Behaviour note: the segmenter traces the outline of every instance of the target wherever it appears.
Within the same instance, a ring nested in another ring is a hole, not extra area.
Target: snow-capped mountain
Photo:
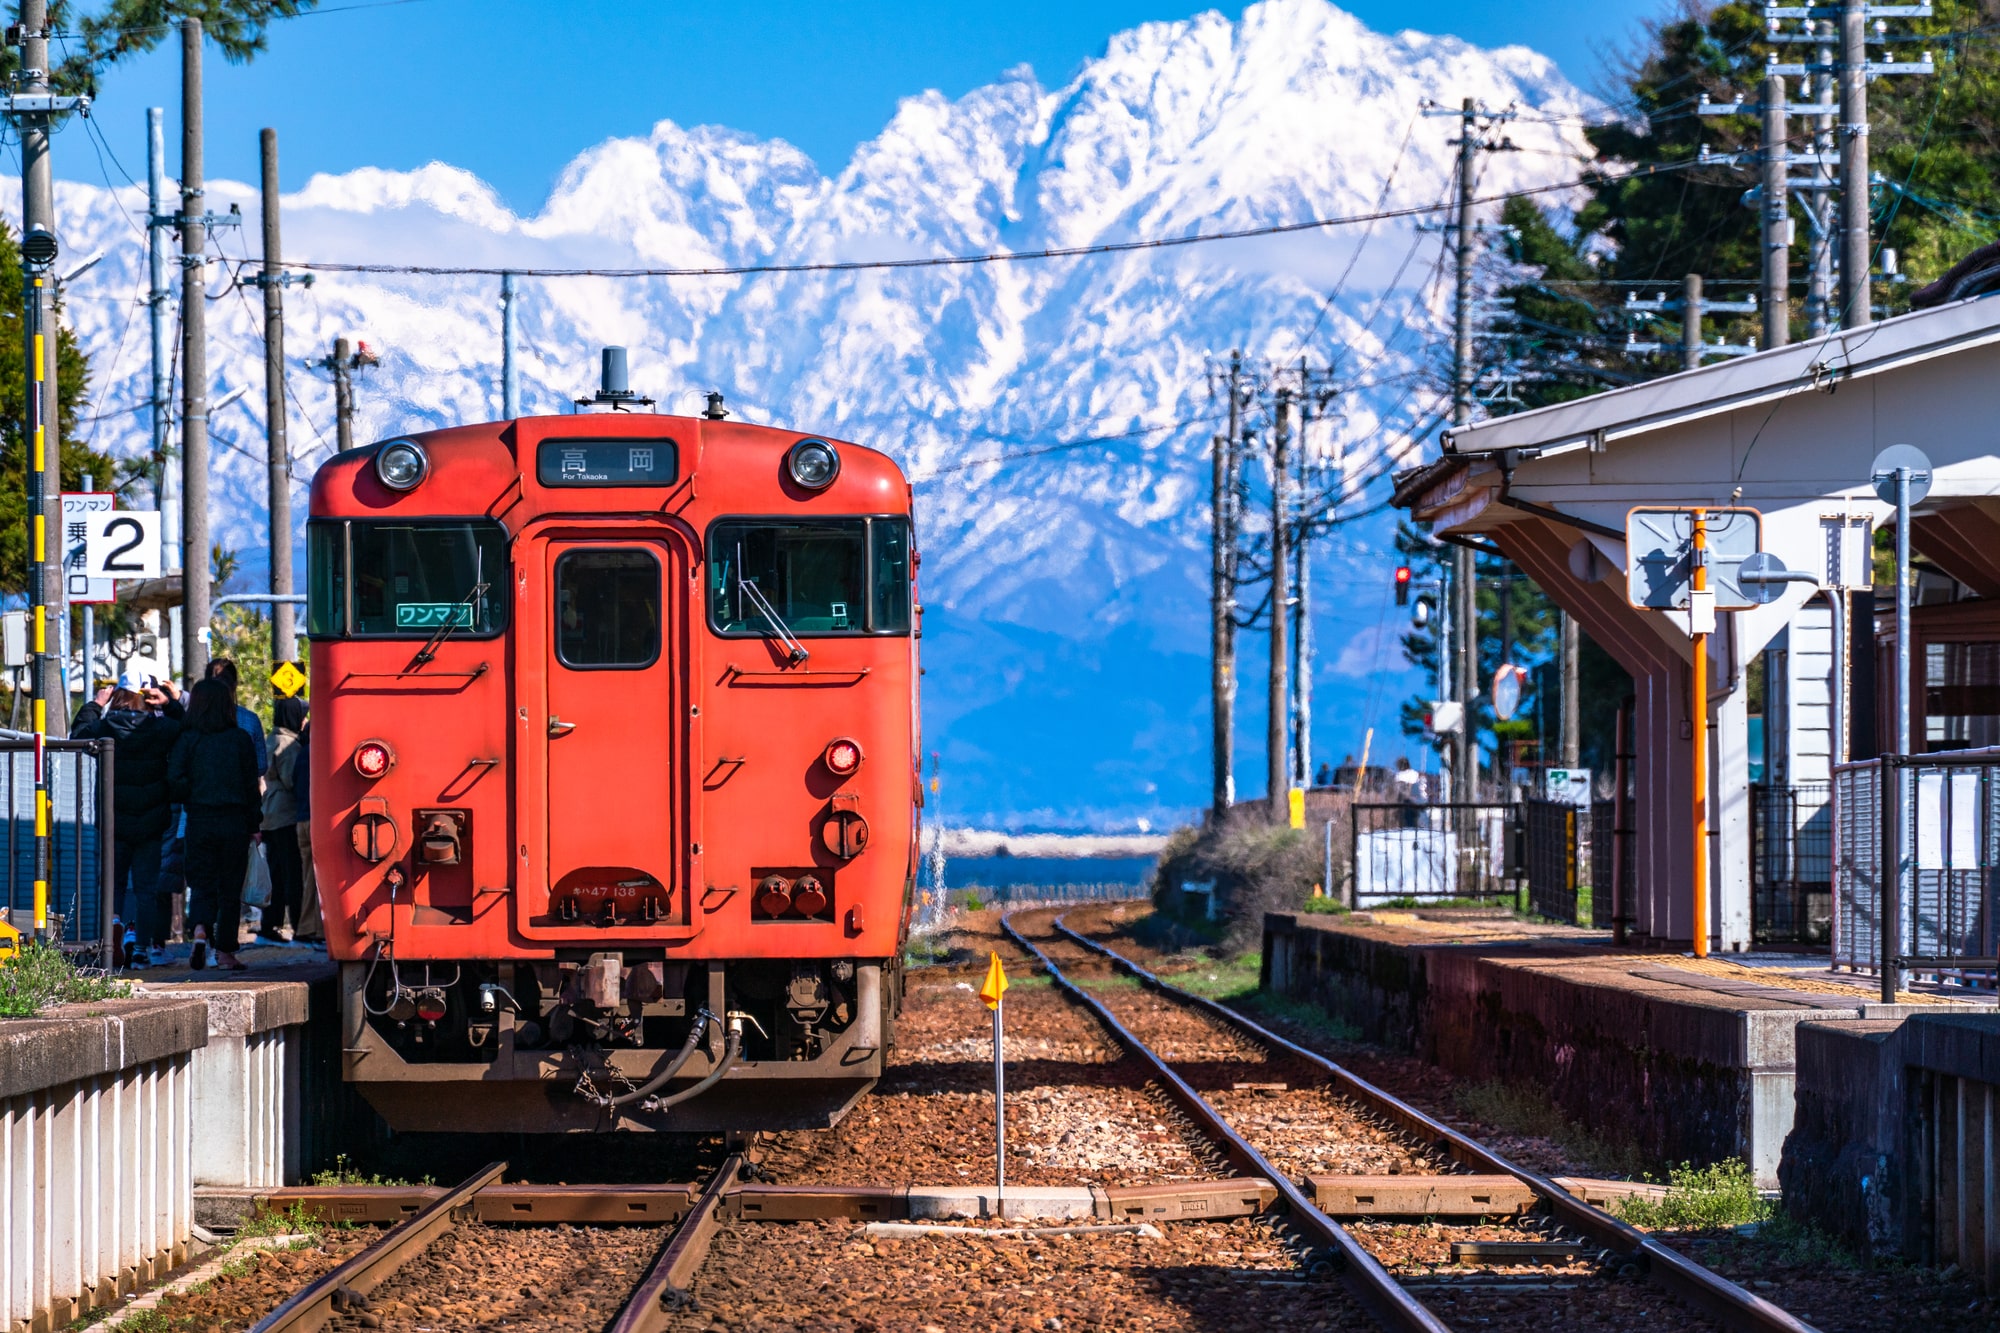
[[[942,751],[949,821],[1097,827],[1172,817],[1206,802],[1207,444],[1221,417],[1207,372],[1231,348],[1282,361],[1333,359],[1351,385],[1316,441],[1359,484],[1435,400],[1432,348],[1446,290],[1434,281],[1439,239],[1404,219],[1169,249],[928,269],[661,279],[522,279],[523,408],[556,413],[592,385],[600,345],[628,346],[635,384],[683,414],[718,387],[738,418],[793,424],[888,449],[918,481],[927,611],[926,747]],[[1584,100],[1546,58],[1522,47],[1483,51],[1450,36],[1375,33],[1324,0],[1266,0],[1234,23],[1213,12],[1121,33],[1059,89],[1020,69],[957,100],[919,93],[831,179],[787,143],[661,121],[646,138],[612,139],[578,155],[535,217],[516,216],[471,174],[448,165],[317,177],[283,202],[286,256],[320,262],[537,268],[697,267],[1025,251],[1204,233],[1437,204],[1449,192],[1457,122],[1421,115],[1425,99],[1533,109],[1510,132],[1522,150],[1482,159],[1481,195],[1574,178]],[[332,449],[331,383],[306,365],[341,335],[367,341],[384,362],[359,377],[357,436],[367,438],[498,415],[499,283],[491,277],[327,273],[286,299],[300,477]],[[95,441],[122,454],[146,447],[143,197],[65,182],[57,198],[66,254],[108,253],[68,289],[66,311],[92,356]],[[238,288],[210,302],[211,403],[245,387],[213,420],[217,533],[259,571],[264,537],[262,322],[254,291]],[[1401,669],[1378,609],[1379,557],[1342,592],[1343,557],[1382,549],[1381,522],[1330,541],[1320,568],[1321,751],[1357,750],[1364,695],[1398,698],[1370,674]],[[1246,644],[1239,765],[1247,792],[1262,788],[1256,653]],[[254,187],[216,181],[208,205],[256,214]],[[215,241],[228,262],[256,252],[254,223]]]

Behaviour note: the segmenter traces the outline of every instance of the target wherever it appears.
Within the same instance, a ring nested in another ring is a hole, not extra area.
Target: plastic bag
[[[262,908],[269,904],[272,888],[270,871],[261,843],[251,848],[241,899],[242,905]]]

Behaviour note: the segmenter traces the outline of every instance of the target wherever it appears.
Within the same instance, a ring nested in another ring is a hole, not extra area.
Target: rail
[[[1100,1002],[1069,980],[1049,956],[1016,930],[1011,920],[1003,917],[1002,926],[1008,937],[1039,960],[1057,987],[1088,1010],[1132,1057],[1142,1064],[1239,1171],[1270,1181],[1296,1221],[1337,1258],[1338,1274],[1344,1286],[1387,1328],[1418,1333],[1449,1333],[1448,1327],[1398,1284],[1385,1268],[1344,1228],[1316,1207],[1300,1188],[1227,1123],[1215,1108],[1146,1045],[1138,1040]]]
[[[1455,1161],[1475,1171],[1512,1177],[1533,1192],[1558,1222],[1625,1259],[1666,1290],[1718,1319],[1725,1327],[1759,1333],[1813,1333],[1812,1326],[1684,1256],[1569,1191],[1555,1181],[1519,1167],[1469,1137],[1359,1077],[1328,1058],[1284,1038],[1222,1004],[1176,987],[1103,945],[1069,928],[1059,917],[1054,928],[1069,940],[1103,957],[1154,991],[1206,1012],[1270,1048],[1313,1065],[1327,1074],[1338,1090],[1393,1123],[1417,1141],[1437,1146]],[[1011,922],[1005,922],[1009,935],[1040,957],[1045,957],[1013,929]],[[1092,998],[1081,996],[1094,1012],[1104,1012]],[[1282,1188],[1287,1182],[1274,1172],[1271,1177]],[[1057,976],[1066,991],[1081,995]]]
[[[723,1219],[722,1206],[727,1192],[736,1182],[746,1161],[741,1154],[731,1154],[705,1188],[609,1329],[609,1333],[658,1333],[666,1327],[671,1314],[689,1305],[688,1286],[706,1256]]]

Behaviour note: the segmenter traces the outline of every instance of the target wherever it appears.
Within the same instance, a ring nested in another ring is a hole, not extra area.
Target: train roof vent
[[[593,397],[575,400],[579,412],[629,411],[654,407],[654,400],[637,394],[629,388],[626,347],[606,346],[602,351],[600,388]]]

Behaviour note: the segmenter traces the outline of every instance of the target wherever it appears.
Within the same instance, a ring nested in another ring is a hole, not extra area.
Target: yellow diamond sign
[[[279,663],[270,676],[271,683],[278,692],[287,697],[295,696],[309,683],[306,674],[294,663],[288,661]]]

